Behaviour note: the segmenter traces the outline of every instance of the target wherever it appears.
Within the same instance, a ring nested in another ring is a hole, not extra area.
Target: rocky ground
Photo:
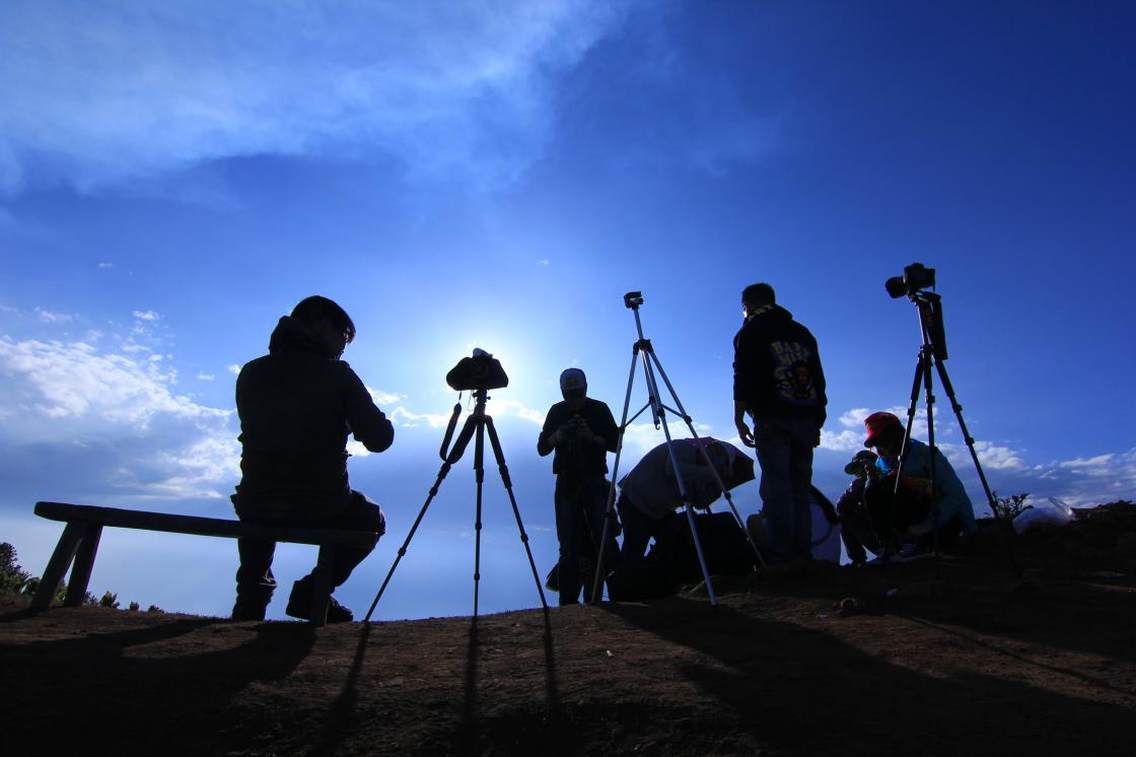
[[[110,753],[256,755],[331,754],[987,754],[1030,753],[1131,754],[1136,680],[1136,506],[1120,503],[1091,510],[1068,527],[1034,531],[1013,544],[1020,577],[993,531],[966,557],[860,569],[811,566],[744,579],[720,579],[717,610],[697,589],[667,600],[511,613],[484,617],[331,626],[314,631],[302,623],[246,623],[174,614],[152,615],[89,607],[30,614],[17,597],[0,604],[0,676],[5,754]]]

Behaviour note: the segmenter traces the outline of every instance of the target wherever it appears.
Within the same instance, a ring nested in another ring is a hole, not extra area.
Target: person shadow
[[[0,644],[10,743],[39,744],[59,753],[83,753],[93,748],[110,753],[164,753],[177,750],[180,736],[202,753],[222,753],[227,742],[252,738],[266,722],[244,709],[237,720],[231,705],[250,684],[283,680],[308,656],[316,639],[313,629],[302,623],[262,623],[247,630],[216,618],[175,618],[126,630],[17,644]]]
[[[1029,682],[1020,670],[984,671],[968,668],[965,658],[935,664],[936,650],[920,650],[922,671],[906,659],[909,652],[902,643],[886,653],[871,653],[823,631],[785,621],[758,617],[721,603],[713,612],[705,602],[676,597],[649,605],[607,604],[600,606],[632,626],[695,652],[676,664],[680,672],[715,708],[703,710],[706,717],[728,718],[745,743],[738,748],[807,753],[874,753],[882,749],[904,753],[987,753],[1009,743],[1020,753],[1126,753],[1132,702],[1126,706],[1060,693]],[[948,638],[937,641],[945,652],[958,641]]]

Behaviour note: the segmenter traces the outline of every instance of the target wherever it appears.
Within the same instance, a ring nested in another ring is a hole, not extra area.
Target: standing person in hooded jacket
[[[345,311],[330,299],[316,295],[300,301],[289,316],[282,317],[271,336],[268,354],[244,365],[236,382],[236,402],[241,424],[242,478],[232,499],[240,521],[270,525],[354,529],[385,533],[385,519],[380,507],[349,486],[346,445],[348,433],[376,454],[393,444],[393,425],[376,406],[360,378],[340,357],[355,335],[355,326]],[[244,538],[238,540],[240,564],[237,574],[237,597],[232,616],[235,620],[262,620],[276,585],[271,570],[275,542]],[[339,548],[332,569],[332,586],[339,587],[373,548]],[[313,578],[310,574],[294,583],[285,613],[293,617],[309,619]],[[352,613],[332,599],[328,612],[327,622],[350,621]]]
[[[777,305],[773,288],[764,282],[747,286],[741,295],[745,322],[734,338],[734,418],[739,437],[746,446],[755,447],[761,470],[760,492],[769,538],[769,560],[776,563],[811,558],[811,521],[810,496],[813,450],[819,443],[820,431],[826,417],[826,385],[815,338],[807,328],[793,320],[790,312]],[[745,421],[746,413],[754,419],[752,434]]]

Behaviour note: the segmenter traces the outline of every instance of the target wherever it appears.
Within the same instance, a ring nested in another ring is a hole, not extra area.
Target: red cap
[[[890,412],[881,411],[872,414],[865,418],[864,423],[867,433],[867,437],[864,442],[864,447],[871,447],[875,446],[880,436],[885,434],[894,429],[903,432],[903,426],[898,417]]]

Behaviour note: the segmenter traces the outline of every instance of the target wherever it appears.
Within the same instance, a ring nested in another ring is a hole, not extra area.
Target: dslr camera
[[[885,287],[889,295],[893,298],[898,298],[904,296],[912,296],[921,290],[935,286],[935,269],[926,267],[922,264],[916,262],[905,267],[901,276],[888,278],[885,283]]]
[[[479,348],[475,348],[471,357],[462,358],[446,375],[446,382],[453,389],[458,391],[473,390],[486,390],[507,387],[509,379],[499,360],[495,359],[491,354]]]

